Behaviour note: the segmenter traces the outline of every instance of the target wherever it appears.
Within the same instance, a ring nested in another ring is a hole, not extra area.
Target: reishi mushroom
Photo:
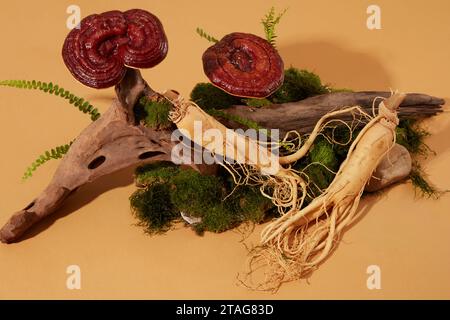
[[[266,40],[255,35],[246,33],[239,33],[235,32],[227,35],[218,42],[205,51],[202,58],[204,71],[207,76],[213,84],[232,95],[243,97],[259,98],[263,98],[268,96],[274,92],[282,85],[284,78],[284,65],[282,59],[276,49]]]
[[[107,88],[119,83],[126,73],[127,67],[140,68],[150,68],[158,64],[166,57],[168,49],[168,42],[162,24],[156,16],[144,10],[138,9],[134,9],[123,12],[115,10],[88,16],[81,21],[80,28],[74,28],[68,35],[65,40],[62,51],[63,59],[68,69],[77,80],[90,87],[97,88]]]

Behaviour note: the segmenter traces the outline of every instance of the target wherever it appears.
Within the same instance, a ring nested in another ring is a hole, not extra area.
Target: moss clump
[[[283,85],[274,93],[267,98],[274,103],[283,103],[299,101],[309,97],[321,94],[328,93],[329,89],[324,85],[323,85],[319,76],[306,70],[301,70],[292,67],[286,70],[285,69],[284,81]]]
[[[227,108],[233,105],[237,105],[241,104],[241,98],[231,95],[209,83],[198,83],[192,91],[190,96],[191,100],[197,104],[204,109],[220,109]]]
[[[165,129],[170,128],[172,124],[169,119],[169,113],[171,109],[171,104],[167,101],[162,99],[156,100],[151,100],[144,96],[145,97],[141,97],[135,105],[133,110],[135,118],[137,123],[142,123],[147,126],[152,128],[159,129]]]
[[[162,233],[169,230],[175,220],[179,218],[179,214],[170,201],[170,189],[168,184],[158,182],[153,184],[150,186],[143,189],[140,189],[133,193],[130,199],[133,214],[139,221],[138,225],[144,228],[145,232],[152,234]]]
[[[328,88],[330,93],[346,92],[355,92],[351,89],[345,88]]]
[[[430,153],[434,153],[425,142],[425,138],[431,134],[421,127],[416,119],[402,119],[396,129],[396,142],[402,145],[411,153],[413,160],[412,169],[409,178],[416,191],[416,194],[427,197],[438,198],[445,191],[439,190],[435,187],[426,179],[426,175],[417,158],[424,157],[426,158]]]
[[[258,188],[247,186],[241,186],[235,190],[233,194],[230,195],[230,199],[227,204],[235,206],[230,208],[241,215],[241,221],[249,221],[255,223],[259,223],[263,222],[266,218],[269,210],[272,206],[271,201],[267,198],[263,196]]]
[[[208,176],[200,174],[191,169],[187,169],[185,170],[181,170],[171,179],[174,189],[171,198],[171,200],[178,209],[190,216],[202,217],[207,213],[205,209],[211,208],[222,201],[222,184],[219,178],[215,176]]]
[[[302,171],[307,178],[308,185],[307,190],[308,194],[305,200],[305,205],[307,204],[324,191],[334,179],[335,173],[337,171],[342,160],[339,159],[336,146],[327,141],[324,137],[319,136],[312,146],[306,157],[301,160],[295,165],[295,169]],[[345,146],[339,146],[343,149],[349,147]],[[344,153],[344,150],[339,150]]]
[[[396,129],[396,143],[400,144],[406,148],[411,154],[416,155],[421,155],[426,156],[431,152],[430,148],[425,144],[424,139],[431,134],[419,126],[416,119],[402,119]]]
[[[308,155],[309,160],[310,164],[306,170],[308,176],[313,184],[315,188],[319,188],[321,190],[327,188],[334,178],[335,174],[332,172],[336,172],[338,168],[338,160],[332,145],[328,141],[323,138],[319,138],[314,144]]]
[[[417,191],[420,191],[419,195],[431,198],[438,198],[442,192],[438,190],[425,179],[425,175],[420,165],[417,161],[414,161],[411,172],[409,176],[411,182],[415,189],[417,196]]]
[[[179,172],[179,169],[175,166],[169,163],[156,163],[152,164],[149,164],[138,167],[135,172],[135,181],[137,185],[143,186],[147,186],[151,185],[155,183],[167,183],[175,175]]]
[[[237,226],[242,223],[249,221],[257,223],[263,221],[266,212],[271,206],[270,201],[261,195],[258,189],[249,186],[239,187],[230,195],[235,186],[230,180],[217,176],[210,176],[202,175],[191,169],[183,169],[167,164],[154,165],[140,166],[136,171],[136,182],[143,187],[135,192],[130,199],[132,208],[135,215],[140,221],[139,225],[143,226],[148,233],[159,233],[167,231],[174,222],[180,220],[180,211],[189,216],[201,218],[201,222],[192,226],[199,235],[206,231],[221,232]]]
[[[144,106],[146,112],[146,116],[144,120],[146,125],[153,128],[167,128],[171,126],[171,123],[169,119],[169,113],[171,109],[171,104],[167,101],[150,101],[146,100]]]

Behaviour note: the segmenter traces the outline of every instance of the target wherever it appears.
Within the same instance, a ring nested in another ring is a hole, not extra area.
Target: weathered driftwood
[[[343,92],[320,95],[302,100],[298,102],[279,104],[275,104],[267,107],[258,108],[245,106],[236,106],[223,110],[224,112],[255,121],[263,128],[272,129],[277,128],[283,134],[291,130],[296,130],[302,133],[307,133],[311,132],[316,123],[323,115],[332,110],[341,108],[345,106],[352,106],[359,105],[367,114],[372,114],[372,108],[373,100],[377,97],[388,97],[391,92]],[[399,118],[413,118],[431,116],[443,111],[441,106],[446,102],[442,99],[423,94],[412,93],[408,95],[400,106],[399,113]],[[231,127],[238,127],[238,124],[228,120],[222,119],[222,122]],[[353,119],[351,115],[343,115],[337,118],[349,122]]]
[[[129,69],[124,79],[116,87],[117,98],[113,102],[111,107],[96,121],[81,132],[62,161],[49,185],[34,201],[11,217],[0,231],[0,241],[7,243],[16,242],[32,226],[58,209],[70,195],[83,185],[124,168],[157,161],[171,161],[171,151],[177,142],[171,141],[171,130],[155,130],[144,126],[136,122],[133,112],[133,107],[138,98],[144,94],[149,97],[156,96],[140,75],[139,71]],[[348,105],[360,105],[367,111],[371,111],[373,99],[378,96],[389,96],[388,92],[359,92],[355,93],[336,93],[318,96],[295,103],[290,103],[259,108],[236,106],[225,111],[248,118],[267,128],[279,128],[283,132],[294,129],[303,132],[308,132],[320,117],[332,109]],[[400,108],[400,116],[433,115],[441,111],[442,99],[419,94],[409,94]],[[204,172],[210,171],[210,167],[192,164],[194,169]],[[238,128],[238,124],[225,121],[232,128]]]
[[[17,241],[30,227],[50,214],[60,207],[68,196],[85,184],[129,166],[158,161],[171,161],[171,149],[175,144],[171,139],[171,130],[157,131],[135,123],[132,107],[140,95],[145,94],[150,96],[154,93],[141,77],[139,71],[130,69],[126,76],[116,88],[118,99],[114,100],[111,107],[96,121],[91,124],[78,136],[66,155],[62,160],[51,182],[41,194],[27,206],[13,215],[0,231],[0,241],[7,243]]]

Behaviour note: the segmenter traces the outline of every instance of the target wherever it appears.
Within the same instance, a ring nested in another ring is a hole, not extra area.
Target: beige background
[[[82,189],[51,219],[18,244],[0,246],[0,298],[277,298],[300,299],[323,298],[450,298],[450,196],[446,195],[439,200],[415,199],[412,187],[407,183],[393,187],[381,196],[369,198],[362,202],[366,209],[363,218],[345,235],[339,247],[327,262],[307,281],[285,284],[276,295],[249,291],[235,284],[236,273],[241,270],[246,253],[238,233],[209,234],[200,238],[188,229],[180,228],[164,236],[148,237],[137,227],[129,209],[128,197],[133,191],[131,170],[126,170]],[[410,92],[423,92],[449,99],[450,95],[450,26],[449,22],[450,2],[445,0],[413,1],[189,1],[43,1],[9,1],[1,4],[0,13],[1,46],[0,57],[0,79],[34,79],[56,82],[87,98],[104,112],[113,96],[112,89],[97,91],[82,86],[73,79],[62,62],[60,51],[66,33],[66,6],[75,3],[81,7],[83,16],[112,9],[145,8],[161,18],[170,41],[169,55],[165,61],[154,69],[144,71],[144,76],[156,90],[175,88],[187,96],[196,82],[204,80],[200,56],[209,44],[194,33],[199,25],[218,38],[234,30],[263,34],[259,21],[271,5],[290,8],[278,29],[278,47],[287,64],[316,71],[326,83],[339,87],[380,90],[395,88]],[[37,155],[50,147],[67,142],[89,123],[89,119],[61,100],[44,94],[1,87],[0,92],[0,178],[0,224],[4,223],[12,213],[29,203],[47,184],[58,163],[54,160],[36,172],[34,177],[26,183],[19,181],[23,171]],[[438,153],[424,162],[430,178],[440,188],[450,188],[450,115],[445,113],[425,123],[434,134],[427,142]],[[374,2],[382,8],[382,30],[370,31],[366,28],[366,7]],[[66,266],[78,264],[82,271],[82,290],[66,290]],[[372,264],[380,265],[382,273],[382,289],[370,291],[366,286],[366,267]],[[250,238],[257,240],[259,226]]]

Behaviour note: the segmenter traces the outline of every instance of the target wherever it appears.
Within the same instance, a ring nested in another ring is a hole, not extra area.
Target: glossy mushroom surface
[[[156,16],[144,10],[138,9],[133,9],[125,12],[117,11],[109,11],[104,13],[90,15],[82,20],[79,28],[74,28],[68,35],[65,40],[62,51],[63,60],[71,73],[77,80],[86,85],[95,88],[106,88],[118,84],[125,74],[127,66],[137,68],[150,68],[158,64],[166,57],[168,49],[168,42],[162,24]]]
[[[278,89],[282,85],[284,78],[284,65],[282,60],[276,49],[266,40],[255,35],[246,33],[231,33],[223,38],[217,43],[206,50],[202,58],[204,71],[212,83],[230,94],[243,97],[249,97],[262,98],[268,96]]]

